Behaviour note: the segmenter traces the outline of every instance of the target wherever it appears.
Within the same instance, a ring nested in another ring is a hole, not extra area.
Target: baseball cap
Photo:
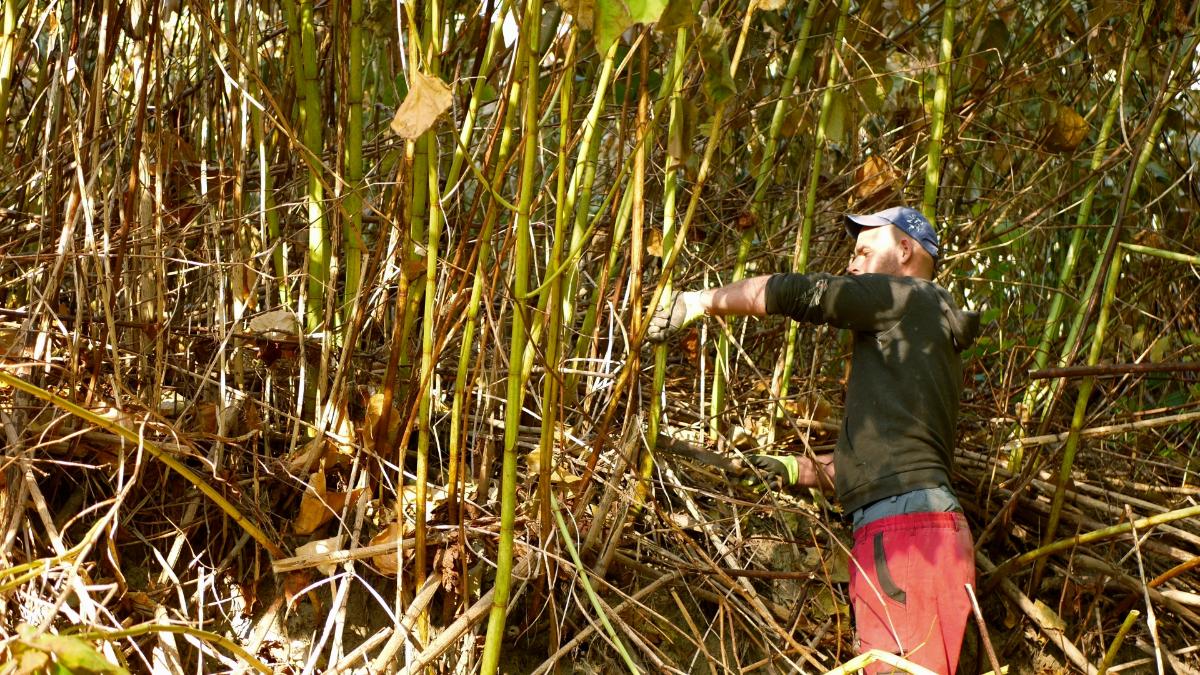
[[[847,214],[845,223],[847,232],[856,239],[863,227],[877,227],[890,224],[895,226],[913,238],[936,260],[939,256],[939,238],[933,227],[920,211],[908,207],[898,206],[867,215],[859,215]]]

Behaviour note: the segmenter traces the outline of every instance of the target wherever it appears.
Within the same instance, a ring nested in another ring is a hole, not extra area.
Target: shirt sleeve
[[[885,275],[870,274],[851,276],[836,276],[824,273],[802,274],[774,274],[767,282],[765,300],[767,313],[785,315],[802,322],[827,325],[859,331],[881,331],[892,327],[902,316],[909,288],[898,279]]]

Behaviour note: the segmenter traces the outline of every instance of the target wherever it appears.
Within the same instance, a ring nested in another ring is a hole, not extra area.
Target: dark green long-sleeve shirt
[[[869,274],[842,277],[825,274],[778,274],[769,279],[765,290],[767,314],[782,314],[802,322],[827,324],[853,331],[853,353],[842,427],[835,451],[836,492],[847,514],[878,500],[917,489],[949,485],[962,380],[960,352],[973,342],[978,331],[978,314],[961,311],[947,291],[934,283],[919,278]]]

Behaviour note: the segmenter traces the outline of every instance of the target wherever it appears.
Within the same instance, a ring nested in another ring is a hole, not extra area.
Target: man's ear
[[[905,265],[910,264],[915,254],[913,247],[915,243],[914,240],[907,236],[902,236],[898,238],[897,243],[900,249],[900,264]]]

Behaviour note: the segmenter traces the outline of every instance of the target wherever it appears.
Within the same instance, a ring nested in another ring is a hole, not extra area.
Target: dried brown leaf
[[[333,537],[315,540],[302,545],[296,549],[296,556],[318,556],[328,554],[340,549],[343,536],[339,534]],[[328,562],[316,564],[317,570],[326,575],[332,575],[336,569],[336,564]]]
[[[1076,149],[1087,136],[1089,129],[1086,120],[1071,108],[1057,103],[1049,103],[1043,108],[1047,123],[1042,141],[1042,146],[1049,151],[1058,152],[1070,152]]]
[[[661,258],[663,255],[663,239],[661,230],[655,229],[649,229],[646,234],[645,250],[649,255]]]
[[[390,127],[399,136],[409,139],[417,138],[430,128],[441,114],[450,107],[453,97],[451,90],[440,78],[414,71],[408,94],[397,110]]]
[[[378,393],[371,396],[368,402],[363,425],[363,439],[367,450],[378,451],[390,446],[399,440],[402,413],[392,406],[388,417],[386,434],[379,427],[385,409],[386,397],[384,393]]]
[[[405,530],[404,524],[400,521],[393,521],[369,541],[369,547],[398,541],[403,537]],[[400,566],[397,552],[390,552],[373,557],[372,564],[383,574],[393,576],[397,574]]]
[[[300,322],[295,312],[285,309],[281,309],[264,313],[251,318],[247,325],[247,332],[254,334],[280,338],[295,337],[300,331]]]
[[[890,163],[885,159],[877,155],[872,155],[861,165],[855,170],[855,181],[854,194],[858,200],[868,200],[874,197],[893,193],[899,186],[899,175]]]
[[[594,22],[595,8],[595,0],[556,0],[560,7],[574,18],[577,24],[582,28],[586,30],[592,30]]]
[[[298,534],[310,534],[334,516],[333,512],[325,506],[328,496],[323,468],[310,475],[309,482],[301,499],[298,516],[293,523],[293,529]]]

